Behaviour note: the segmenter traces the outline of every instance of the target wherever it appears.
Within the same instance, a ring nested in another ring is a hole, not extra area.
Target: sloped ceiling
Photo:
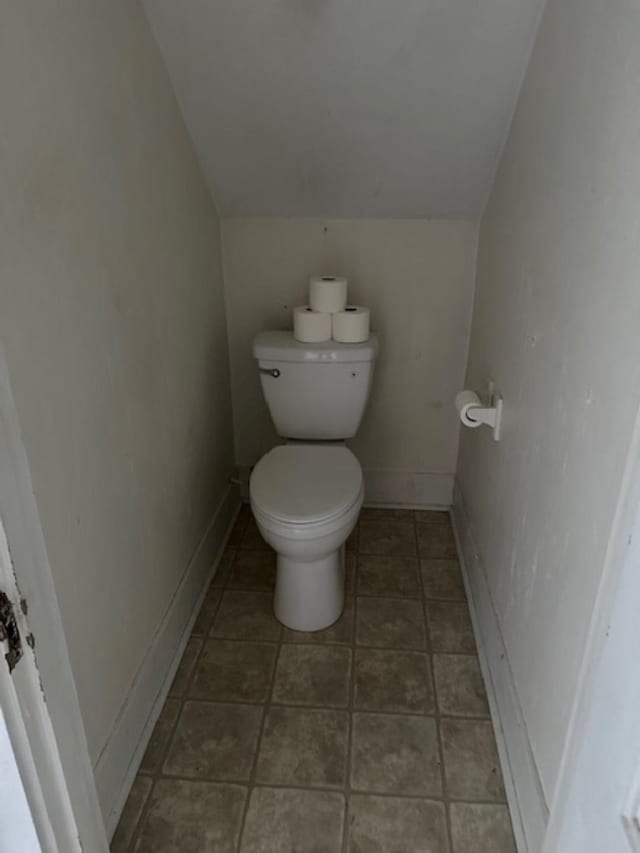
[[[143,0],[208,180],[223,216],[443,217],[478,216],[485,203],[527,63],[543,0]]]

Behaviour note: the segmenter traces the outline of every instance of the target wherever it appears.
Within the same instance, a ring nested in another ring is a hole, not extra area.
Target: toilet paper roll
[[[467,427],[474,428],[481,426],[481,421],[473,420],[473,408],[482,406],[480,399],[474,391],[468,390],[463,390],[456,395],[455,404],[459,414],[461,422]]]
[[[309,302],[312,310],[319,312],[332,314],[341,311],[345,308],[347,300],[347,279],[330,276],[323,277],[315,277],[310,280],[309,291]]]
[[[313,311],[311,307],[307,305],[305,306],[298,306],[293,308],[293,316],[294,338],[300,342],[313,343],[322,342],[330,340],[332,331],[331,314]]]
[[[357,343],[367,341],[369,337],[370,317],[370,313],[369,309],[361,306],[349,305],[342,311],[332,314],[332,336],[336,341],[346,343]]]

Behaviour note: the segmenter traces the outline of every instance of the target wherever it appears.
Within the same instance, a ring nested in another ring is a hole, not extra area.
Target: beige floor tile
[[[196,638],[190,638],[187,644],[181,661],[171,686],[169,695],[172,697],[179,697],[184,695],[187,685],[195,664],[202,645],[202,641]]]
[[[453,853],[467,853],[471,850],[475,853],[517,853],[507,806],[498,805],[453,803],[450,807],[450,814],[453,844]]]
[[[235,549],[228,547],[222,556],[216,570],[211,586],[214,587],[220,587],[226,584],[236,553]]]
[[[248,780],[254,759],[263,712],[261,706],[187,701],[184,706],[171,742],[164,766],[164,773],[177,776],[242,782]]]
[[[493,730],[490,721],[463,720],[441,719],[441,728],[445,770],[448,792],[451,798],[457,799],[503,802],[505,794]]]
[[[240,546],[242,549],[265,550],[269,551],[271,548],[263,538],[256,523],[255,519],[251,518],[248,523],[241,540]]]
[[[442,788],[437,731],[435,720],[431,718],[372,714],[358,712],[353,715],[351,770],[351,787],[358,791],[398,795],[441,796]]]
[[[339,853],[342,849],[342,840],[345,806],[345,799],[342,794],[323,791],[300,790],[281,788],[258,787],[252,791],[239,853],[312,853]]]
[[[358,524],[356,526],[348,538],[345,546],[346,552],[356,552],[358,548],[358,543],[359,533]]]
[[[420,589],[417,558],[407,557],[397,557],[366,555],[360,555],[358,562],[358,594],[365,595],[415,597],[420,595]]]
[[[262,540],[248,508],[244,507],[233,534],[238,548],[227,548],[195,625],[168,700],[157,723],[113,841],[113,853],[134,849],[138,853],[226,853],[291,853],[342,853],[345,813],[344,787],[349,766],[351,788],[346,851],[363,853],[515,853],[501,773],[463,585],[447,513],[365,508],[346,553],[346,600],[342,618],[323,632],[306,633],[283,629],[273,615],[274,555]],[[431,716],[438,701],[454,848],[448,848],[444,804],[429,799],[443,797],[437,723]],[[244,831],[239,839],[248,783],[255,765],[256,786],[251,792]],[[350,763],[347,756],[350,727],[347,710],[353,668],[354,687]],[[273,682],[273,699],[262,729],[263,709]],[[164,761],[163,772],[182,779],[151,779]],[[434,694],[428,646],[433,646]],[[188,687],[188,696],[179,718],[180,702]],[[355,653],[346,647],[356,640]]]
[[[465,602],[443,602],[427,601],[426,610],[432,652],[454,653],[476,653],[475,639],[467,605]]]
[[[396,521],[413,522],[413,511],[409,509],[374,507],[366,507],[361,510],[359,521],[369,521],[373,522],[382,521]]]
[[[440,713],[444,715],[489,717],[489,712],[487,698],[479,662],[476,656],[470,655],[448,655],[434,654],[433,661],[437,699]]]
[[[356,584],[356,573],[357,557],[355,553],[351,552],[347,552],[345,555],[345,595],[351,595],[355,594]]]
[[[360,554],[366,554],[384,556],[406,556],[413,557],[417,556],[415,528],[413,522],[393,521],[362,521],[359,525],[359,534],[358,549]]]
[[[248,507],[242,507],[237,517],[230,535],[228,542],[230,546],[235,547],[239,546],[251,516]]]
[[[318,632],[302,632],[284,628],[283,635],[283,641],[290,643],[303,643],[336,644],[348,645],[352,643],[354,631],[354,618],[355,610],[353,597],[349,596],[345,598],[343,613],[339,620],[328,628]]]
[[[253,515],[249,501],[243,501],[241,505],[240,509],[238,513],[238,518],[242,517],[248,520],[253,517]]]
[[[210,633],[211,637],[230,639],[242,639],[268,641],[274,641],[279,639],[282,627],[273,614],[273,597],[272,593],[248,592],[226,590],[224,594]]]
[[[207,634],[212,624],[223,591],[218,587],[212,587],[208,590],[193,627],[192,632],[194,636],[203,636]]]
[[[268,697],[278,646],[271,644],[210,639],[205,642],[189,691],[190,698],[224,701],[255,702],[264,702]]]
[[[269,709],[260,746],[257,768],[257,779],[259,783],[291,786],[340,788],[345,784],[348,726],[348,715],[345,711],[276,707]]]
[[[354,704],[357,709],[372,711],[408,713],[429,713],[434,711],[434,701],[428,655],[419,652],[366,649],[357,649],[355,653],[355,691]]]
[[[348,853],[415,853],[448,853],[448,846],[444,804],[426,800],[353,794],[350,798],[349,809]],[[471,845],[466,853],[476,852]]]
[[[351,666],[351,650],[340,646],[320,645],[301,645],[291,644],[281,646],[277,664],[272,701],[276,703],[295,705],[310,705],[324,707],[346,707],[348,703]]]
[[[450,517],[448,511],[418,510],[414,510],[414,518],[417,524],[440,524],[448,526],[451,526]]]
[[[422,559],[420,563],[424,596],[429,599],[466,600],[466,596],[461,571],[457,560],[428,560]]]
[[[424,649],[426,645],[425,623],[422,605],[419,601],[410,599],[376,598],[358,597],[356,605],[356,642],[360,645],[390,647],[400,649]]]
[[[180,700],[168,698],[155,725],[140,766],[141,773],[155,774],[160,767],[174,726],[180,710]]]
[[[247,790],[240,786],[169,779],[160,779],[154,786],[149,809],[134,849],[136,853],[208,853],[233,853],[237,848]]]
[[[450,525],[442,524],[417,524],[416,528],[418,543],[418,549],[421,558],[428,559],[457,559],[457,552],[453,532]]]
[[[227,587],[231,589],[256,590],[274,590],[276,575],[276,552],[264,550],[238,550],[231,569],[227,583]]]
[[[152,787],[152,780],[146,776],[137,776],[131,789],[110,846],[111,853],[127,853],[141,815]]]

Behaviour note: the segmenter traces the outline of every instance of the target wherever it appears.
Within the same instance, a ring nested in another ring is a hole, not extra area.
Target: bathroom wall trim
[[[241,503],[237,488],[231,485],[223,497],[190,561],[173,598],[140,667],[112,731],[95,765],[95,779],[108,837],[112,837],[157,719],[163,707],[202,602],[219,564]]]
[[[491,595],[485,570],[472,533],[472,529],[460,487],[456,481],[454,488],[453,506],[451,514],[478,650],[480,662],[487,691],[516,842],[519,853],[537,853],[542,847],[549,818],[549,813],[510,666],[506,649]]]

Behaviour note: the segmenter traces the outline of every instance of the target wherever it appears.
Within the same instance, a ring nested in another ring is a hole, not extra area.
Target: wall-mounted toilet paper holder
[[[503,402],[501,397],[494,395],[491,407],[475,407],[470,410],[469,415],[470,418],[493,428],[493,436],[497,442],[500,438],[500,432]]]
[[[474,429],[484,424],[492,427],[494,440],[498,441],[500,438],[503,403],[502,397],[496,393],[492,382],[490,382],[488,393],[489,405],[484,405],[476,393],[469,390],[461,391],[456,397],[456,407],[463,425]]]

